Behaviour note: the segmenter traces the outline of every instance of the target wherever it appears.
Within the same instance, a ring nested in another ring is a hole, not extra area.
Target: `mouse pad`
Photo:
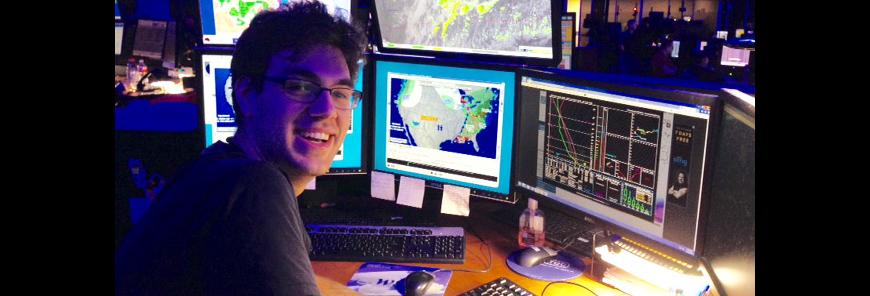
[[[363,295],[372,296],[399,296],[403,295],[404,287],[404,278],[409,274],[415,271],[423,271],[434,272],[435,280],[426,292],[425,296],[439,296],[444,295],[449,282],[452,275],[452,271],[443,271],[435,272],[438,268],[412,266],[385,263],[367,262],[362,265],[347,284],[349,288]]]
[[[525,267],[519,264],[517,260],[523,249],[520,249],[510,254],[506,260],[508,267],[515,272],[524,276],[535,279],[547,281],[567,281],[578,277],[582,275],[586,265],[578,258],[570,256],[565,253],[560,253],[555,257],[536,266],[530,267]]]

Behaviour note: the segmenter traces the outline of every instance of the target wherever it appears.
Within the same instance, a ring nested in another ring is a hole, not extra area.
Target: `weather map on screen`
[[[514,73],[500,70],[386,61],[376,61],[376,109],[383,112],[376,112],[374,169],[508,195],[510,189],[510,171],[513,131]]]
[[[203,44],[230,45],[235,44],[241,33],[245,30],[256,15],[262,11],[277,8],[281,5],[302,1],[300,0],[200,0],[200,13],[202,18]],[[326,7],[330,14],[339,16],[350,22],[351,0],[320,0]]]
[[[494,0],[490,1],[470,0],[412,1],[404,0],[375,0],[383,46],[389,48],[514,56],[540,58],[553,58],[552,9],[548,2],[509,0]]]

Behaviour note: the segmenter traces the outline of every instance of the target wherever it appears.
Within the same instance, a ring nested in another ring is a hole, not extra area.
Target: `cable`
[[[559,245],[564,245],[558,250],[561,251],[565,250],[569,247],[580,238],[583,233],[587,231],[585,229],[580,231],[579,231],[569,236],[567,236],[566,240],[561,241]],[[571,240],[567,242],[567,245],[566,242],[567,240]]]
[[[606,230],[601,230],[592,235],[592,246],[591,255],[592,259],[590,269],[591,274],[595,276],[595,265],[596,257],[595,253],[596,243],[596,237],[600,234],[609,232]]]
[[[492,252],[491,248],[485,240],[480,236],[476,233],[471,225],[466,224],[466,226],[470,231],[481,243],[487,247],[488,255],[488,260],[486,269],[480,270],[454,269],[439,269],[432,272],[433,273],[444,271],[467,272],[485,273],[490,271],[492,267]]]
[[[594,295],[599,296],[595,292],[588,288],[580,284],[575,283],[571,282],[561,281],[555,281],[546,285],[542,292],[541,291],[541,296],[544,296],[546,291],[549,286],[555,284],[560,283],[569,284],[573,285],[578,286],[587,290]]]

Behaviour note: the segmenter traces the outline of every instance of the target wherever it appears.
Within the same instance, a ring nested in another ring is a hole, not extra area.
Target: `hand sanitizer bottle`
[[[544,224],[544,214],[537,206],[537,200],[530,198],[528,200],[528,207],[523,212],[519,220],[518,241],[521,248],[532,246],[543,246],[545,241]]]

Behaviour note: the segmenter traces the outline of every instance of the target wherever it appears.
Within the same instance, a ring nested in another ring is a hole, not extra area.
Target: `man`
[[[676,75],[678,71],[678,68],[671,58],[671,54],[673,49],[673,40],[664,40],[656,51],[651,60],[651,72],[652,76],[661,77],[672,77]]]
[[[676,181],[668,190],[668,195],[670,195],[674,201],[682,201],[681,203],[685,204],[685,199],[682,198],[687,194],[688,190],[688,185],[686,179],[685,172],[678,172],[677,176]]]
[[[238,40],[232,63],[234,108],[239,129],[227,143],[219,142],[206,149],[198,160],[180,173],[178,179],[167,186],[141,222],[129,235],[117,253],[116,268],[116,294],[129,295],[319,295],[308,254],[310,243],[301,220],[296,199],[315,177],[326,173],[349,128],[351,112],[360,99],[360,93],[352,90],[366,41],[364,35],[345,22],[328,14],[323,4],[303,2],[279,10],[260,13]]]

